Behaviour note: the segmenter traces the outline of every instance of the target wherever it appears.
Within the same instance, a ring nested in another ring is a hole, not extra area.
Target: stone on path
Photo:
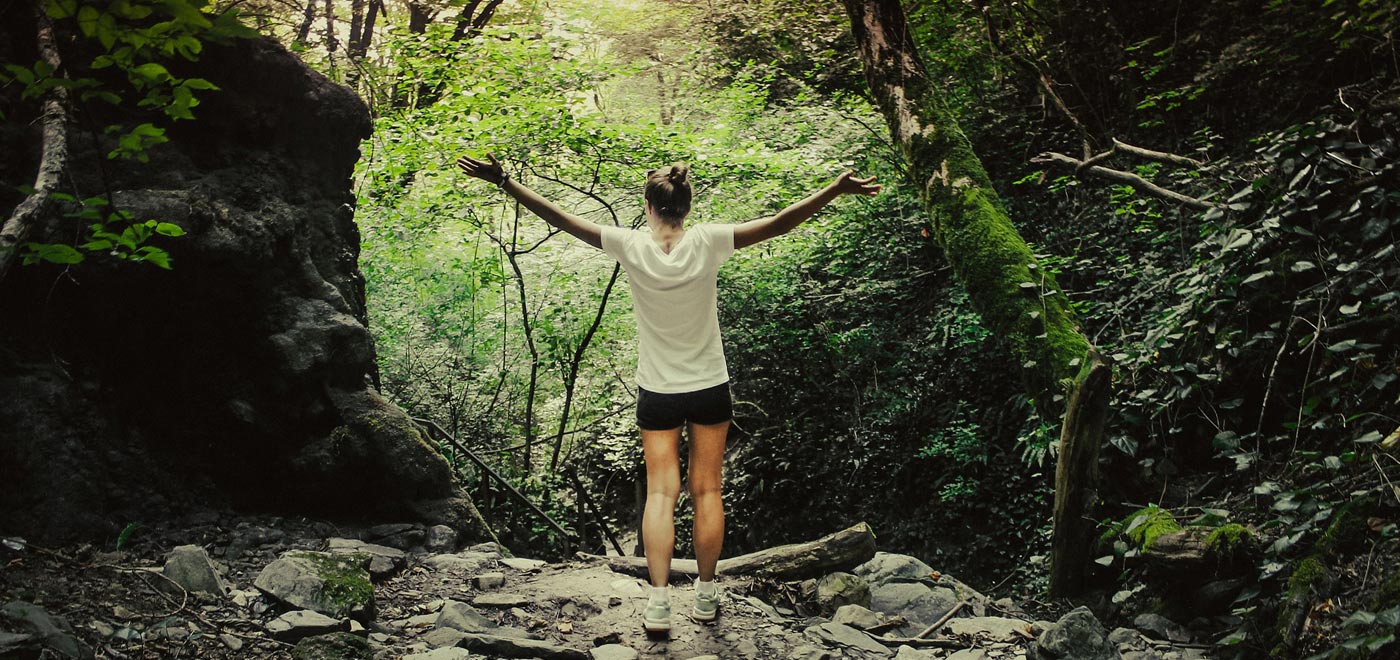
[[[366,541],[403,550],[408,550],[424,544],[426,538],[426,532],[422,524],[410,523],[394,523],[377,525],[366,530],[362,537]]]
[[[460,643],[460,646],[482,654],[518,658],[537,658],[541,660],[590,660],[588,654],[575,649],[559,646],[543,641],[479,634],[467,634]]]
[[[911,582],[888,582],[872,589],[870,609],[891,616],[903,616],[908,623],[899,629],[903,632],[918,632],[938,620],[956,605],[960,600],[954,590],[944,587],[931,587],[923,583]]]
[[[443,627],[435,629],[428,632],[419,637],[419,639],[433,648],[451,647],[457,646],[465,636],[467,634],[454,628]]]
[[[291,651],[292,660],[373,660],[374,652],[367,640],[345,632],[338,632],[301,639]]]
[[[424,547],[430,552],[450,552],[455,548],[459,538],[458,532],[453,528],[447,525],[440,524],[433,526],[428,529]]]
[[[1184,627],[1159,614],[1153,613],[1144,613],[1134,618],[1133,625],[1148,636],[1155,639],[1181,643],[1187,643],[1191,641],[1192,637],[1191,633]]]
[[[188,592],[205,594],[221,597],[227,595],[228,589],[203,547],[196,545],[183,545],[175,548],[170,552],[167,560],[162,569],[162,574]],[[162,581],[158,584],[169,587],[168,583]]]
[[[882,657],[891,656],[893,652],[864,632],[843,624],[827,622],[807,628],[805,633],[817,640],[856,649]]]
[[[72,658],[92,658],[92,651],[73,634],[72,627],[64,617],[51,615],[42,607],[23,601],[11,601],[0,608],[0,620],[18,636],[9,637],[8,644],[18,648],[32,647],[37,644],[55,652],[59,657]]]
[[[471,657],[471,653],[467,650],[462,648],[457,648],[447,647],[434,649],[426,652],[407,655],[403,656],[401,660],[467,660]]]
[[[543,567],[546,563],[545,561],[533,559],[513,557],[500,558],[500,563],[506,566],[519,571],[531,571]]]
[[[469,605],[465,603],[450,600],[439,612],[433,625],[436,629],[449,628],[465,633],[485,633],[494,634],[493,630],[499,626],[495,621],[481,614]]]
[[[947,660],[991,660],[991,658],[984,650],[977,648],[971,648],[958,651],[947,657]]]
[[[868,607],[871,602],[871,595],[870,588],[866,580],[850,573],[840,572],[835,572],[822,577],[817,583],[817,602],[824,612],[830,612],[843,605],[854,604]]]
[[[343,556],[364,555],[369,558],[367,569],[373,578],[382,579],[391,575],[403,566],[405,562],[406,554],[403,550],[353,539],[337,538],[327,539],[329,553]]]
[[[838,608],[832,618],[832,622],[844,624],[862,630],[873,628],[884,622],[884,618],[880,614],[860,605],[854,604],[847,604]]]
[[[901,578],[907,580],[934,580],[932,567],[918,559],[911,556],[885,552],[876,552],[873,558],[853,569],[855,575],[865,578],[872,588],[881,585],[895,578]]]
[[[632,648],[619,644],[609,644],[592,648],[589,653],[592,660],[636,660],[639,656],[638,652]]]
[[[995,642],[1021,642],[1032,638],[1029,629],[1029,624],[1021,620],[997,617],[972,617],[968,618],[953,618],[945,626],[953,636],[966,637]]]
[[[284,554],[262,570],[253,585],[266,593],[297,608],[306,609],[337,617],[346,616],[367,621],[371,617],[374,607],[374,594],[369,574],[354,558],[318,552],[294,551]]]
[[[1108,632],[1087,607],[1081,606],[1065,615],[1039,637],[1036,644],[1040,657],[1051,659],[1078,660],[1118,660],[1120,655],[1115,645],[1108,640]]]
[[[898,647],[893,660],[937,660],[941,657],[930,649],[918,649],[905,645]]]
[[[485,590],[495,590],[505,585],[505,574],[498,572],[489,572],[477,575],[472,578],[472,582],[478,589]]]
[[[472,604],[483,607],[504,608],[520,607],[533,603],[532,599],[526,596],[518,594],[500,593],[489,593],[479,595],[473,598]]]
[[[280,641],[295,642],[308,637],[348,630],[348,624],[342,620],[332,618],[311,610],[297,610],[283,614],[267,624],[266,628],[270,636]]]
[[[434,570],[464,573],[474,573],[488,562],[494,560],[496,555],[487,553],[468,551],[459,553],[451,554],[441,554],[429,555],[421,559],[422,565]]]

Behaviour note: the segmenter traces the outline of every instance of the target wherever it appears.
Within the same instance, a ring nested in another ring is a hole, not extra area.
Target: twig
[[[964,598],[956,604],[936,622],[915,636],[920,639],[925,638],[939,629],[958,613],[961,609],[969,604],[969,600]]]
[[[1204,165],[1204,163],[1188,157],[1170,153],[1152,150],[1124,143],[1116,138],[1112,138],[1113,145],[1116,149],[1151,160],[1198,168]]]
[[[1163,188],[1144,179],[1140,175],[1090,164],[1084,170],[1099,177],[1126,184],[1141,192],[1172,201],[1197,210],[1205,210],[1224,207],[1224,205],[1205,201]],[[1084,161],[1054,152],[1046,152],[1032,158],[1031,162],[1056,164],[1080,169]]]
[[[970,647],[967,642],[951,638],[924,638],[920,637],[902,638],[895,638],[882,636],[872,638],[881,644],[894,648],[903,645],[915,647],[930,647],[964,649]]]

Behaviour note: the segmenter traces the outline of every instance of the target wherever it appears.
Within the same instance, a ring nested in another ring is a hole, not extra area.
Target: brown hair
[[[690,211],[692,191],[688,178],[688,164],[677,162],[668,167],[657,168],[648,173],[645,188],[644,197],[663,220],[672,224],[680,224]]]

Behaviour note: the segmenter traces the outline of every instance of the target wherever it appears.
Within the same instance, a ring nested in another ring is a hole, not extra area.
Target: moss
[[[1250,529],[1241,524],[1231,523],[1216,528],[1205,538],[1205,549],[1207,557],[1223,561],[1231,560],[1252,552],[1258,545],[1257,539]]]
[[[1400,571],[1394,571],[1382,581],[1372,598],[1370,609],[1374,611],[1380,611],[1393,607],[1400,606]]]
[[[1312,555],[1301,561],[1289,578],[1288,596],[1292,599],[1302,599],[1307,597],[1321,581],[1325,580],[1328,574],[1324,565],[1317,555]]]
[[[1120,537],[1125,537],[1141,550],[1150,546],[1163,534],[1180,530],[1181,526],[1170,512],[1155,505],[1150,505],[1131,513],[1119,522],[1115,523],[1099,537],[1100,543],[1105,546],[1110,545]]]
[[[1344,505],[1333,514],[1331,523],[1316,543],[1316,551],[1329,556],[1340,553],[1354,551],[1361,547],[1368,531],[1366,520],[1369,500],[1354,500]]]
[[[368,573],[363,567],[370,557],[362,554],[340,555],[328,555],[323,553],[304,552],[291,555],[306,560],[313,564],[317,574],[323,581],[321,597],[342,615],[358,610],[368,610],[372,607],[374,592]]]

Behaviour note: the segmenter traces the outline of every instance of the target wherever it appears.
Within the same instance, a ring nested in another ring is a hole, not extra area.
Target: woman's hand
[[[848,170],[840,175],[830,186],[839,194],[860,194],[872,196],[881,192],[882,186],[873,183],[877,178],[873,176],[862,179],[854,176],[854,171]]]
[[[505,175],[503,167],[492,154],[488,153],[489,162],[477,160],[467,156],[462,156],[456,161],[456,165],[464,172],[470,176],[478,178],[499,186],[503,182]]]

